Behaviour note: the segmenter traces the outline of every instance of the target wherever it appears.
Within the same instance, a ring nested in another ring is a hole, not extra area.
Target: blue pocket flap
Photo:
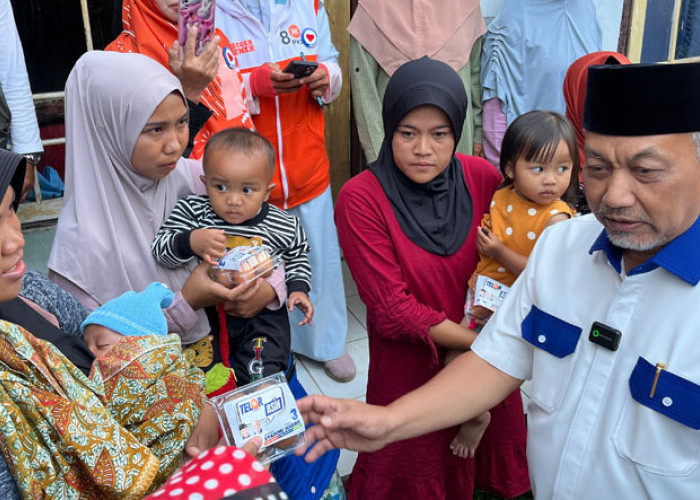
[[[629,384],[632,397],[635,401],[695,430],[700,430],[700,386],[690,381],[676,375],[666,370],[661,370],[659,376],[653,398],[650,397],[651,390],[656,373],[656,367],[640,356],[630,378]]]
[[[522,337],[535,346],[557,357],[562,358],[574,352],[582,331],[581,328],[566,322],[539,309],[533,305],[530,311],[521,324]]]

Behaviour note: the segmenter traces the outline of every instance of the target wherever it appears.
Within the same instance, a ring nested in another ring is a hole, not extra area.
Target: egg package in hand
[[[278,258],[272,255],[267,247],[263,246],[261,238],[253,238],[249,239],[238,236],[229,236],[226,244],[227,252],[209,269],[209,276],[214,280],[230,288],[240,284],[249,282],[261,277],[269,277],[278,263]]]
[[[257,458],[261,463],[266,464],[288,455],[304,443],[305,425],[296,405],[296,401],[291,392],[283,373],[280,372],[221,395],[211,398],[211,402],[216,412],[227,443],[240,447],[253,436],[260,436],[264,441]]]

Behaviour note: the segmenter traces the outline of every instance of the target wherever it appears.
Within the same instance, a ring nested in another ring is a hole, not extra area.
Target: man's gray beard
[[[673,239],[664,234],[657,235],[653,240],[645,242],[638,241],[639,236],[629,233],[619,231],[615,232],[605,229],[609,240],[614,245],[622,249],[641,252],[649,252],[664,246]],[[636,215],[631,218],[626,209],[613,209],[604,207],[594,212],[599,221],[603,221],[605,217],[616,216],[631,219],[648,224],[652,228],[654,228],[651,220],[645,216]]]
[[[621,233],[614,234],[606,229],[607,235],[609,240],[613,245],[622,249],[641,252],[648,252],[660,248],[668,243],[669,240],[663,235],[657,236],[654,240],[645,242],[636,241],[639,237],[631,234]]]

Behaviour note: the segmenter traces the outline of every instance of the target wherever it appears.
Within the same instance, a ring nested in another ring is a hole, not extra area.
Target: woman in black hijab
[[[35,333],[37,337],[50,341],[79,368],[87,375],[90,369],[93,357],[80,338],[64,333],[48,321],[26,302],[18,297],[22,284],[22,279],[25,269],[23,258],[24,240],[21,231],[21,226],[16,214],[22,189],[25,169],[25,157],[0,149],[0,319],[18,324]],[[0,496],[11,500],[19,497],[14,481],[3,458],[0,454]]]
[[[50,322],[25,300],[18,296],[21,289],[25,268],[22,257],[24,243],[19,220],[15,212],[19,202],[25,168],[25,160],[22,156],[0,149],[0,193],[4,196],[2,204],[0,220],[0,244],[2,249],[0,253],[0,319],[19,324],[39,338],[50,341],[85,374],[89,373],[94,356],[87,348],[81,338],[66,333]]]
[[[384,139],[377,161],[342,187],[335,214],[342,250],[367,309],[370,361],[366,402],[383,406],[430,380],[443,366],[446,350],[467,350],[476,334],[461,325],[468,280],[478,261],[475,236],[483,214],[488,212],[491,198],[500,181],[500,174],[484,159],[455,154],[467,108],[467,94],[457,74],[445,63],[424,58],[406,63],[395,72],[387,86],[383,104]],[[456,427],[387,446],[375,453],[360,453],[348,485],[350,498],[469,498],[474,488],[474,458],[460,458],[450,448],[458,432]],[[501,443],[478,448],[484,477],[496,474],[489,466],[509,467]],[[525,461],[525,436],[517,450]]]

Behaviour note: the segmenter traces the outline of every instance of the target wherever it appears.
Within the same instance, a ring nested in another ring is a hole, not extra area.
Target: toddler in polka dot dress
[[[576,211],[571,206],[577,198],[579,157],[575,133],[572,124],[563,116],[555,112],[538,110],[527,113],[517,118],[508,128],[504,136],[501,150],[500,167],[505,180],[494,195],[489,214],[484,215],[481,226],[477,234],[477,247],[480,254],[480,260],[474,273],[469,282],[469,290],[475,295],[480,292],[476,288],[477,277],[482,275],[510,287],[525,267],[528,258],[537,240],[546,227],[573,217]],[[470,327],[481,327],[493,312],[478,305],[471,307]]]
[[[494,195],[489,213],[485,214],[477,234],[477,248],[480,254],[480,260],[470,280],[467,301],[465,305],[465,321],[470,328],[478,332],[493,312],[489,309],[473,303],[481,291],[476,289],[478,277],[482,275],[510,287],[523,270],[536,241],[546,227],[573,217],[576,211],[571,206],[577,198],[579,157],[575,133],[572,124],[563,116],[555,112],[537,110],[521,115],[508,128],[504,136],[501,149],[500,166],[504,180]],[[493,415],[486,413],[463,424],[449,447],[456,456],[471,457]],[[462,352],[448,351],[444,362],[448,363]]]

